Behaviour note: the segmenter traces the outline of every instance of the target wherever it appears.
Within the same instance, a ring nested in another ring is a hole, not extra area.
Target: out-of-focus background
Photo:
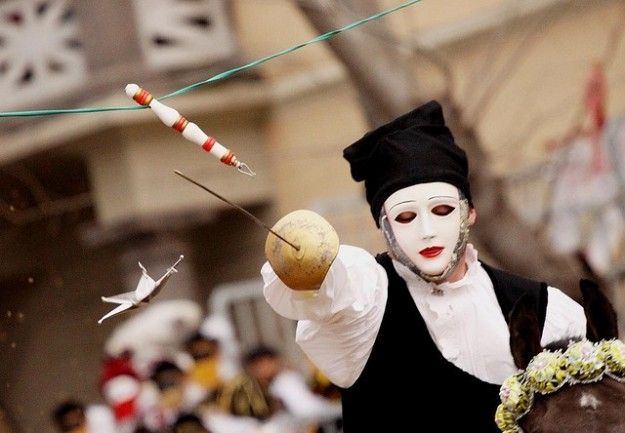
[[[0,433],[56,432],[50,413],[70,398],[86,407],[111,406],[118,422],[126,412],[106,400],[102,384],[118,374],[106,373],[109,360],[135,356],[132,377],[153,378],[155,362],[177,359],[182,372],[192,364],[177,351],[197,331],[212,338],[227,329],[241,354],[261,344],[276,348],[285,362],[313,380],[316,375],[294,344],[294,324],[277,318],[261,299],[265,232],[248,219],[172,173],[176,169],[200,181],[270,224],[289,211],[307,207],[321,214],[334,225],[342,242],[378,252],[384,248],[358,184],[352,180],[341,150],[371,128],[431,99],[440,99],[458,143],[469,152],[478,220],[472,239],[484,259],[510,270],[547,281],[577,298],[576,279],[585,274],[600,279],[622,316],[625,263],[625,4],[622,0],[424,0],[379,20],[166,101],[230,149],[258,173],[253,179],[225,166],[165,126],[148,110],[0,119]],[[133,81],[159,96],[397,5],[399,0],[135,0],[1,0],[0,5],[0,111],[131,105],[123,87]],[[136,310],[96,323],[114,305],[101,303],[100,297],[134,289],[141,275],[139,260],[156,279],[182,254],[186,256],[155,302],[164,310]],[[162,420],[143,427],[153,432],[169,423]],[[210,328],[216,317],[228,323]],[[140,431],[134,425],[118,431]]]

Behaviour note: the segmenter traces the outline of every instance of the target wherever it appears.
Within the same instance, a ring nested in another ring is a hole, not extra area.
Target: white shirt
[[[305,292],[290,290],[275,274],[267,262],[261,271],[264,281],[264,296],[277,313],[298,321],[296,341],[313,362],[336,384],[342,387],[350,387],[362,372],[369,357],[383,318],[388,292],[388,279],[385,271],[368,252],[357,247],[342,245],[319,291]],[[509,330],[496,298],[491,280],[477,259],[477,252],[469,243],[465,257],[468,269],[464,277],[456,282],[437,285],[423,281],[398,262],[392,261],[396,271],[406,282],[411,295],[425,322],[431,336],[443,356],[458,367],[484,381],[500,385],[505,378],[517,371],[509,347]],[[542,339],[542,345],[565,338],[586,335],[586,321],[582,307],[556,288],[548,287],[548,303]],[[441,290],[443,294],[433,294],[434,287]]]

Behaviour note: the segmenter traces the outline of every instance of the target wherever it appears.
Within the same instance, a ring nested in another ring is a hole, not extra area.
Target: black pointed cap
[[[344,149],[343,156],[349,162],[353,179],[365,182],[366,196],[374,219],[377,225],[384,201],[397,190],[416,184],[431,182],[445,182],[456,186],[472,204],[468,175],[468,161],[465,153],[455,142],[450,130],[446,127],[441,105],[436,101],[431,101],[366,134],[359,140]]]

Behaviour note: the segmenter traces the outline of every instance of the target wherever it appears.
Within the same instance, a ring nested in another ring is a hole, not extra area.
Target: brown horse
[[[507,433],[519,432],[528,433],[570,433],[574,432],[593,433],[625,433],[625,345],[616,339],[618,335],[616,314],[611,304],[595,283],[583,279],[580,283],[587,322],[587,339],[573,344],[562,344],[559,350],[550,346],[544,351],[540,344],[541,334],[540,326],[529,299],[522,298],[511,312],[510,321],[510,343],[515,364],[524,371],[502,386],[502,405],[497,415],[500,428]]]

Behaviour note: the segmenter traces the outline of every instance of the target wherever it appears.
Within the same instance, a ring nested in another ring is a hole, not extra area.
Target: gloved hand
[[[296,210],[281,218],[271,229],[293,244],[300,248],[297,250],[271,233],[267,237],[265,247],[265,254],[274,271],[283,283],[293,290],[315,290],[320,287],[328,271],[338,252],[339,242],[338,235],[332,226],[322,217],[316,213],[309,210]]]

